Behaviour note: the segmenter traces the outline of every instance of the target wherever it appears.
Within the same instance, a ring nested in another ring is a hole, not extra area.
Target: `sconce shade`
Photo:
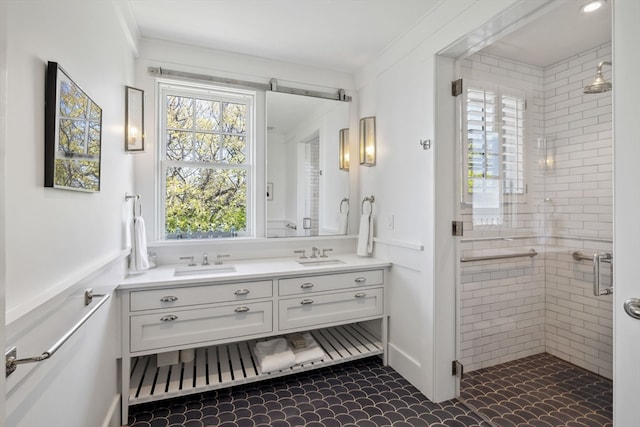
[[[144,90],[126,86],[125,109],[125,151],[144,151]]]
[[[345,171],[349,171],[349,158],[350,154],[349,137],[349,128],[339,130],[339,169]]]
[[[367,117],[360,119],[359,134],[359,152],[360,164],[366,166],[372,166],[376,164],[376,122],[375,117]]]

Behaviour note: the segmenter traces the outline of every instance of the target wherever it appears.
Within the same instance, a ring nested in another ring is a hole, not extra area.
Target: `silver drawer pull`
[[[250,293],[251,292],[247,289],[239,289],[235,291],[235,295],[241,296],[242,295],[246,295]]]
[[[249,307],[245,306],[242,306],[235,308],[235,312],[238,313],[248,312],[250,309]]]
[[[308,305],[313,303],[313,300],[311,299],[305,299],[300,302],[301,305]]]
[[[367,279],[364,277],[357,277],[354,281],[357,283],[365,283]]]
[[[161,300],[159,301],[164,302],[174,302],[178,300],[178,297],[174,296],[165,296],[159,299]]]
[[[176,315],[170,314],[172,315],[166,315],[162,317],[161,318],[160,320],[164,322],[170,321],[174,321],[178,319],[178,316]]]
[[[302,284],[299,286],[303,289],[309,289],[314,287],[314,284],[309,282],[307,282]]]
[[[361,298],[366,297],[366,293],[362,292],[363,293],[359,293],[355,294],[355,298]]]

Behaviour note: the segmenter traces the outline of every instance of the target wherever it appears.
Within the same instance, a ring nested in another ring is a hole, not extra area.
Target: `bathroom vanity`
[[[335,258],[311,260],[277,259],[232,262],[218,266],[164,266],[127,278],[118,288],[122,311],[122,409],[123,423],[127,421],[129,405],[142,403],[272,378],[380,354],[386,364],[387,324],[385,297],[385,275],[391,265],[387,262],[348,255]],[[257,341],[300,331],[309,331],[326,353],[325,359],[270,373],[261,372],[252,350]],[[162,352],[193,349],[193,360],[166,366],[157,367],[157,354]]]

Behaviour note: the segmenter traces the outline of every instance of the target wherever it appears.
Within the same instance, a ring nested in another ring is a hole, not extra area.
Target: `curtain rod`
[[[260,90],[285,93],[347,102],[351,102],[352,97],[346,95],[344,89],[340,89],[335,93],[330,93],[314,91],[288,87],[279,86],[277,79],[272,78],[268,84],[220,77],[193,73],[173,70],[160,67],[148,67],[148,72],[153,75],[165,77],[184,78],[209,82],[220,83],[237,86],[247,87]]]

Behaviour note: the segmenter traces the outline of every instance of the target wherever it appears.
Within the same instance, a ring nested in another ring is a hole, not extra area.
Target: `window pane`
[[[222,149],[221,154],[218,160],[222,162],[233,164],[241,164],[245,162],[246,158],[245,152],[246,144],[246,138],[238,136],[226,135],[224,138],[224,144]]]
[[[166,216],[165,221],[167,233],[223,230],[226,231],[234,229],[238,231],[246,230],[246,220],[247,192],[246,171],[238,169],[221,169],[178,167],[172,167],[167,170],[166,179]]]
[[[200,130],[215,131],[219,131],[220,127],[220,102],[207,100],[197,99],[196,102],[196,129]]]
[[[168,160],[193,160],[193,133],[191,132],[169,130],[167,133],[167,141],[166,156]]]
[[[227,133],[242,134],[246,133],[246,105],[242,104],[228,103],[224,102],[223,105],[223,132]]]
[[[169,95],[167,98],[167,128],[174,129],[191,129],[193,126],[193,105],[194,101],[193,98]]]

